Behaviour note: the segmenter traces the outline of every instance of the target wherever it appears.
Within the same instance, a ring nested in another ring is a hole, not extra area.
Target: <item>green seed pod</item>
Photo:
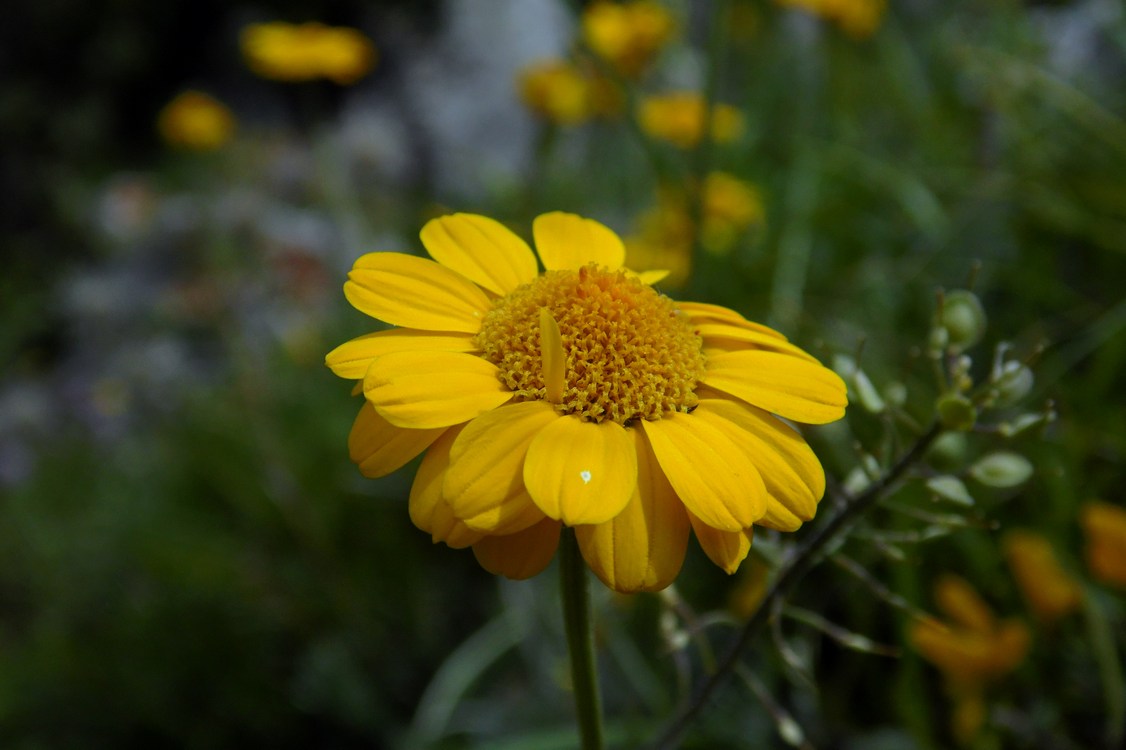
[[[979,341],[984,334],[986,327],[986,315],[984,309],[976,295],[966,290],[955,290],[945,295],[939,317],[939,321],[946,329],[949,335],[949,344],[959,350],[967,348]]]
[[[970,431],[976,422],[977,412],[971,401],[962,395],[955,393],[951,393],[940,397],[936,405],[937,415],[941,424],[948,429],[962,431]]]
[[[1034,377],[1032,372],[1028,367],[1017,361],[1008,361],[1001,367],[1001,371],[994,384],[996,392],[995,405],[999,407],[1009,406],[1018,402],[1031,391],[1034,383]]]
[[[1012,488],[1024,483],[1033,474],[1033,466],[1026,458],[1018,454],[1010,452],[997,452],[988,455],[976,462],[969,470],[970,475],[977,481],[987,486],[998,488]]]

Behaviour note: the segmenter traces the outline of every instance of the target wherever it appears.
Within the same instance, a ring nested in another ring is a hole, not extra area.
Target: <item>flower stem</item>
[[[593,647],[587,570],[573,529],[565,526],[562,533],[560,556],[562,606],[571,664],[572,682],[583,750],[602,750],[604,746],[602,732],[602,712]]]

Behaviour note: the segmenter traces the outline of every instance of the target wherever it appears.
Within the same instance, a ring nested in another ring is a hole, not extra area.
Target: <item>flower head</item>
[[[645,98],[640,104],[638,114],[640,126],[651,137],[667,141],[678,147],[686,149],[694,147],[700,140],[703,134],[706,109],[704,99],[698,94],[691,92],[678,92],[664,95]],[[742,132],[743,122],[741,113],[734,107],[724,104],[717,104],[712,108],[711,121],[712,137],[718,143],[734,141]]]
[[[206,93],[195,91],[185,91],[177,96],[162,109],[157,118],[157,129],[166,143],[176,147],[200,151],[213,151],[225,145],[233,135],[236,124],[234,116],[226,106]]]
[[[935,603],[947,618],[945,623],[933,620],[918,621],[912,627],[908,635],[916,650],[943,673],[955,704],[952,719],[952,731],[962,743],[968,742],[977,732],[986,716],[983,694],[985,686],[1016,669],[1023,661],[1029,648],[1030,634],[1024,623],[1014,619],[999,621],[989,607],[968,582],[958,576],[946,575],[937,580],[934,590]]]
[[[359,31],[345,27],[332,27],[313,22],[296,25],[282,22],[250,24],[241,31],[240,42],[243,55],[252,71],[263,78],[288,82],[299,82],[325,78],[342,85],[351,85],[371,71],[377,61],[377,52],[371,41]]]
[[[438,541],[472,549],[485,569],[514,578],[530,577],[545,568],[554,554],[562,524],[575,527],[585,561],[607,586],[619,591],[657,590],[673,582],[683,562],[690,527],[712,561],[733,573],[748,552],[754,525],[792,531],[812,517],[826,485],[820,463],[796,430],[779,418],[822,424],[842,417],[847,400],[841,379],[776,332],[717,305],[673,302],[648,285],[661,274],[637,274],[623,267],[624,245],[612,231],[592,220],[558,212],[538,216],[532,228],[543,274],[529,245],[502,225],[483,216],[457,214],[430,221],[420,236],[433,261],[397,253],[372,253],[357,260],[345,286],[346,297],[360,310],[397,328],[359,337],[330,352],[325,361],[340,376],[361,380],[365,401],[350,435],[350,454],[367,476],[388,474],[426,449],[410,495],[411,520]]]
[[[1109,503],[1095,501],[1086,503],[1081,510],[1080,519],[1086,538],[1085,555],[1088,567],[1094,577],[1103,582],[1126,589],[1126,509]]]
[[[1061,567],[1049,541],[1041,535],[1025,530],[1015,530],[1008,533],[1003,541],[1005,556],[1016,580],[1029,606],[1038,619],[1046,623],[1054,621],[1078,608],[1082,604],[1083,591],[1079,583]]]
[[[615,3],[600,0],[587,7],[582,13],[582,29],[583,39],[593,52],[611,64],[623,75],[634,78],[640,75],[672,36],[675,26],[673,18],[663,6],[649,0],[635,0],[631,2]]]
[[[594,111],[592,83],[575,65],[560,59],[549,59],[537,62],[523,69],[518,76],[517,83],[521,99],[532,112],[548,120],[565,125],[579,124],[590,118]]]

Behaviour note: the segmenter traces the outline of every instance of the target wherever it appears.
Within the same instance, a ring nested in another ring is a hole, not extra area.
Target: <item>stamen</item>
[[[566,359],[561,333],[558,324],[546,307],[540,307],[539,315],[541,362],[543,379],[546,389],[546,400],[553,404],[561,403],[564,391]]]

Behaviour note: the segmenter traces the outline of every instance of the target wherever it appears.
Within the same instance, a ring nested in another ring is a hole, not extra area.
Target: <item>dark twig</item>
[[[715,670],[696,691],[691,701],[666,727],[651,746],[659,750],[673,750],[690,724],[704,708],[715,691],[736,669],[744,652],[767,623],[774,601],[787,596],[801,578],[819,561],[820,553],[863,514],[880,500],[886,492],[921,456],[943,430],[937,423],[931,426],[885,473],[858,495],[845,502],[842,509],[826,523],[805,539],[796,552],[780,569],[771,587],[760,604]]]

